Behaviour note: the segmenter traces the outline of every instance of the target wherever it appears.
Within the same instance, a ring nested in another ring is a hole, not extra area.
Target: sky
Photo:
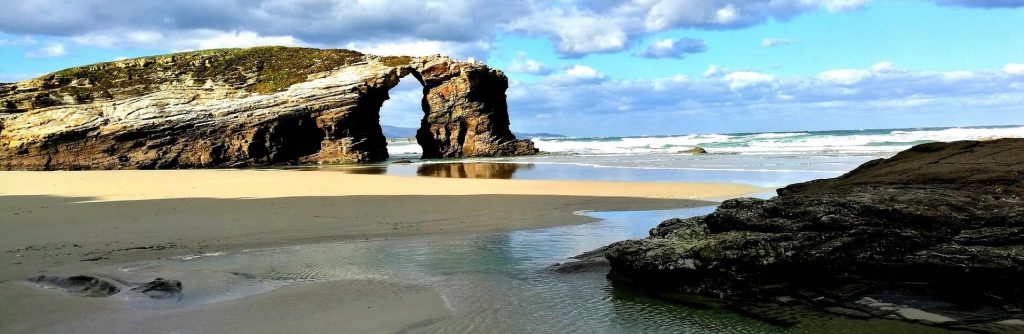
[[[509,109],[513,131],[557,133],[576,136],[607,136],[1024,124],[1024,0],[519,0],[177,0],[3,0],[0,4],[0,82],[14,82],[69,67],[118,59],[209,48],[279,45],[353,49],[368,53],[417,55],[440,54],[479,60],[504,71],[509,78]],[[381,114],[383,124],[413,127],[419,124],[421,87],[408,77],[392,93]]]

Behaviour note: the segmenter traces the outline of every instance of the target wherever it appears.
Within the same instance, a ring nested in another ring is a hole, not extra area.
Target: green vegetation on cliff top
[[[251,48],[213,49],[137,58],[89,65],[62,70],[33,79],[40,87],[34,88],[18,87],[18,91],[0,89],[0,108],[15,111],[64,104],[87,103],[94,100],[136,96],[159,90],[161,84],[178,81],[191,80],[194,85],[203,85],[209,80],[218,84],[225,84],[247,92],[269,94],[283,90],[292,85],[307,80],[309,75],[364,61],[364,55],[358,52],[344,49],[323,49],[284,47],[255,47]],[[381,57],[381,62],[393,66],[406,65],[411,61],[411,57]]]

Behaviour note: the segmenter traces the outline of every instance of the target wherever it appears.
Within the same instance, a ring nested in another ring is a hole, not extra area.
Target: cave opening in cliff
[[[423,93],[423,86],[415,76],[411,74],[402,77],[397,85],[388,91],[389,99],[384,102],[380,109],[379,124],[388,143],[387,150],[389,155],[395,158],[418,157],[422,155],[423,149],[417,142],[416,133],[424,116],[422,105]]]

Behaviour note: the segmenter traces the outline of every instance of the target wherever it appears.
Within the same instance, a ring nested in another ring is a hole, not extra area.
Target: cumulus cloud
[[[813,75],[779,76],[752,70],[730,71],[714,67],[715,75],[699,78],[673,77],[639,80],[621,80],[607,79],[570,85],[549,81],[528,84],[516,83],[510,88],[509,105],[517,126],[529,127],[533,131],[561,131],[584,134],[593,134],[610,129],[621,129],[614,124],[630,124],[631,134],[679,133],[689,131],[713,131],[724,122],[732,129],[741,128],[740,124],[749,124],[750,128],[764,129],[765,122],[803,124],[813,122],[821,126],[841,128],[847,126],[844,121],[864,122],[864,117],[886,120],[904,119],[913,113],[915,119],[927,118],[956,117],[977,113],[1019,118],[1019,106],[1024,104],[1024,66],[1005,66],[1001,69],[968,71],[913,71],[899,69],[890,63],[883,62],[863,69],[836,69]],[[622,116],[623,105],[628,106],[632,113],[642,112],[642,118],[634,114]],[[534,121],[537,114],[545,114],[544,121]],[[620,100],[623,95],[631,98],[628,104]],[[831,82],[840,84],[824,84],[822,75]],[[687,130],[680,127],[692,125],[696,128]]]
[[[556,42],[556,49],[566,56],[575,57],[590,53],[616,52],[630,47],[636,39],[649,33],[681,28],[712,29],[738,29],[762,23],[770,19],[785,20],[813,10],[839,11],[856,9],[864,5],[867,0],[762,0],[741,2],[722,0],[634,0],[589,2],[580,0],[574,1],[570,0],[563,2],[569,8],[549,8],[533,11],[509,25],[512,30],[547,37]]]
[[[548,84],[555,86],[572,86],[599,83],[606,79],[606,75],[603,73],[589,66],[577,64],[567,68],[559,74],[549,76],[545,82]]]
[[[1024,64],[1018,63],[1008,63],[1003,67],[1003,71],[1008,74],[1013,75],[1018,75],[1016,76],[1024,75]]]
[[[838,85],[853,85],[872,77],[873,75],[872,71],[853,69],[839,69],[835,70],[830,70],[822,72],[818,75],[818,79],[825,84]]]
[[[26,57],[34,58],[45,57],[57,57],[67,55],[67,50],[64,44],[57,43],[55,44],[51,44],[36,50],[30,51],[25,54]]]
[[[644,50],[635,55],[647,58],[682,58],[689,54],[705,52],[708,49],[703,40],[691,38],[681,38],[676,40],[670,39],[664,39],[656,41]]]
[[[205,0],[162,1],[158,0],[123,1],[115,0],[34,0],[30,1],[7,1],[0,3],[0,32],[21,35],[37,35],[55,37],[80,45],[114,48],[164,48],[172,50],[264,45],[298,45],[324,47],[343,47],[351,44],[368,49],[385,50],[397,40],[414,51],[432,48],[436,51],[459,50],[465,55],[471,55],[483,44],[489,43],[500,27],[523,15],[531,6],[496,6],[488,0],[394,0],[390,1],[290,0],[219,1]]]
[[[779,38],[766,38],[762,40],[761,45],[762,47],[769,48],[779,46],[789,45],[798,43],[798,41],[793,39]]]
[[[547,75],[551,73],[551,69],[546,66],[542,63],[536,60],[528,59],[526,52],[519,52],[516,57],[509,65],[507,69],[512,72],[536,75]]]
[[[737,72],[732,72],[725,75],[723,77],[729,84],[729,88],[732,90],[738,90],[750,87],[757,86],[770,85],[775,82],[775,76],[753,71],[735,71]]]
[[[482,42],[472,43],[465,43],[425,40],[399,40],[397,41],[359,42],[349,43],[342,46],[346,48],[366,53],[381,55],[399,55],[422,56],[440,54],[462,59],[477,58],[481,58],[491,46],[489,43]]]
[[[148,0],[131,1],[111,0],[40,0],[24,1],[0,1],[0,31],[17,35],[55,36],[83,45],[120,48],[137,47],[157,48],[172,44],[174,49],[195,49],[211,45],[240,46],[276,44],[328,47],[373,45],[408,39],[433,43],[436,49],[461,49],[466,55],[480,49],[479,43],[490,43],[498,34],[510,31],[549,38],[562,55],[570,58],[595,53],[617,52],[631,48],[648,34],[674,29],[739,29],[772,20],[784,20],[813,11],[837,12],[861,8],[869,0],[580,0],[546,1],[526,0],[505,2],[499,6],[488,0],[371,0],[359,1],[337,0],[263,0],[241,1],[190,0],[174,1]],[[1015,0],[933,0],[943,5],[973,7],[1020,7],[1024,2]],[[402,41],[417,51],[426,47]],[[781,45],[782,40],[767,45]]]

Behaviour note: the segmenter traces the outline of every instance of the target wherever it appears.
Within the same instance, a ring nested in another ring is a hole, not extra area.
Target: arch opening
[[[417,133],[421,127],[426,112],[423,107],[422,102],[424,95],[424,86],[414,74],[407,74],[399,79],[399,83],[388,90],[388,99],[384,101],[379,111],[379,124],[387,144],[387,152],[391,159],[397,159],[420,158],[424,152],[421,144],[417,142]]]

